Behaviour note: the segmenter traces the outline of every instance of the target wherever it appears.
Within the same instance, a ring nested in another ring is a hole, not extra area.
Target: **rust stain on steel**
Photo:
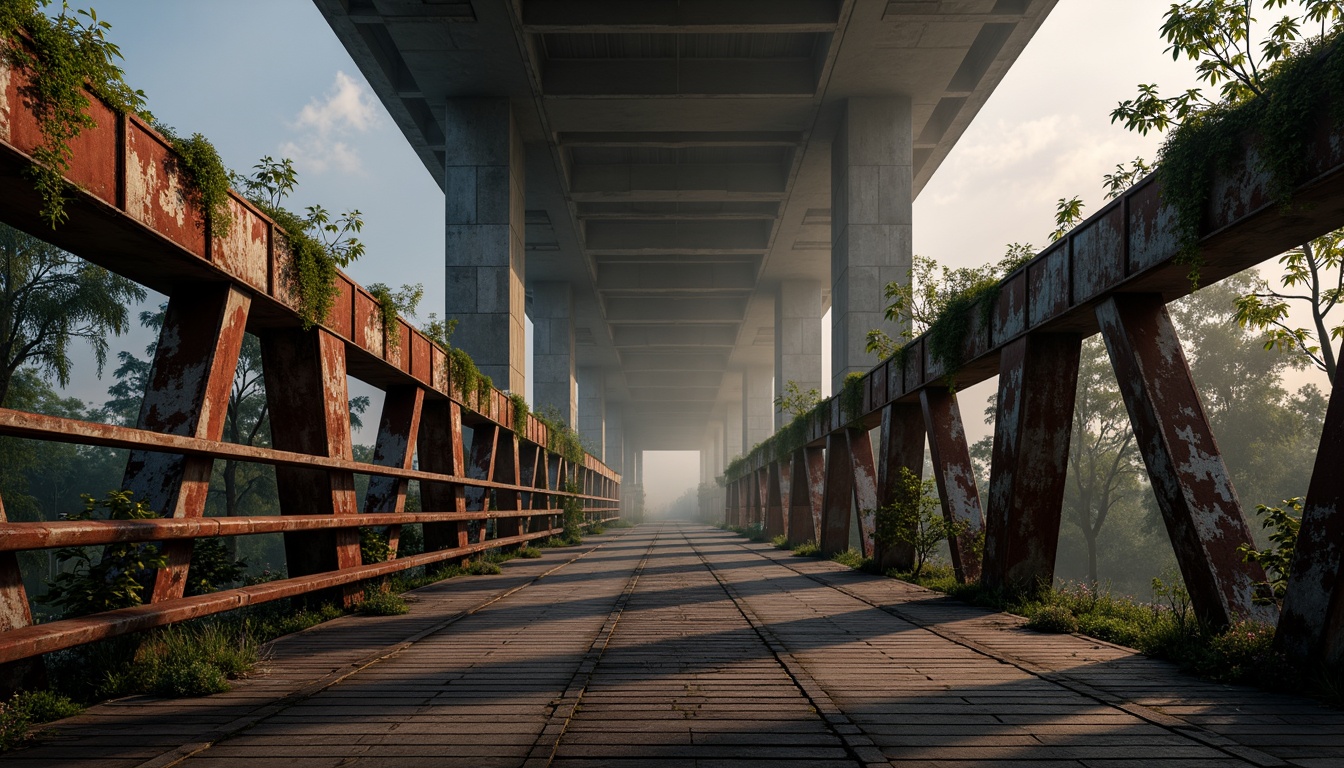
[[[1099,217],[1093,217],[1086,225],[1076,229],[1070,237],[1072,242],[1072,266],[1071,270],[1073,298],[1075,304],[1087,301],[1099,295],[1125,278],[1124,249],[1124,209],[1121,201],[1115,201]]]
[[[0,634],[14,629],[31,625],[33,620],[16,552],[11,551],[0,552]],[[3,500],[0,498],[0,524],[7,521]]]
[[[764,472],[766,487],[765,503],[764,534],[767,538],[772,539],[777,536],[785,534],[786,526],[784,503],[781,491],[780,483],[781,469],[779,463],[773,461]]]
[[[516,433],[500,428],[494,461],[494,476],[490,479],[500,482],[521,486],[520,457],[520,441]],[[496,491],[496,504],[500,511],[519,511],[523,509],[521,492],[509,491]],[[499,519],[497,530],[497,536],[503,537],[523,534],[523,521],[521,517]]]
[[[877,483],[871,439],[868,431],[859,429],[847,429],[846,434],[854,477],[853,485],[855,506],[857,510],[862,553],[866,557],[875,557],[875,515],[878,504],[877,497]]]
[[[1272,623],[1276,618],[1274,608],[1252,603],[1253,584],[1266,579],[1260,566],[1243,562],[1236,546],[1254,542],[1190,373],[1183,350],[1161,296],[1138,294],[1110,297],[1095,309],[1148,473],[1194,607],[1201,617],[1218,627],[1245,617]]]
[[[355,289],[353,293],[354,305],[354,315],[352,323],[353,333],[352,339],[357,346],[375,356],[380,358],[384,357],[385,348],[380,311],[376,300],[363,289]]]
[[[471,446],[466,466],[468,476],[475,479],[493,480],[495,469],[496,448],[500,429],[496,424],[480,424],[473,427]],[[469,510],[486,510],[490,508],[491,492],[487,489],[479,487],[468,487],[466,491],[466,500]],[[476,542],[482,541],[486,535],[486,526],[469,526],[469,537]]]
[[[756,484],[754,490],[754,504],[751,523],[758,524],[764,527],[766,520],[768,497],[768,487],[770,474],[766,466],[762,466],[755,474]]]
[[[436,401],[424,404],[417,447],[421,469],[462,477],[466,474],[462,433],[461,406],[454,402]],[[444,482],[420,482],[422,504],[426,511],[463,513],[467,511],[464,487],[460,484]],[[423,525],[426,552],[468,545],[466,521],[451,524],[437,523]]]
[[[230,196],[229,202],[232,224],[226,236],[220,238],[216,232],[210,241],[212,261],[227,273],[234,276],[258,291],[265,292],[268,287],[269,261],[269,223],[236,197]]]
[[[18,98],[16,73],[8,66],[7,62],[0,60],[0,140],[12,144],[11,131],[12,115],[16,113],[16,108]]]
[[[270,280],[271,284],[270,295],[293,312],[298,312],[301,307],[300,296],[296,289],[295,276],[295,265],[287,234],[277,225],[272,225],[270,229],[271,257]]]
[[[346,276],[338,273],[335,283],[336,296],[326,318],[323,322],[325,326],[343,339],[349,340],[353,339],[355,323],[355,296],[359,291],[356,285]]]
[[[791,509],[792,486],[791,457],[785,457],[777,462],[777,470],[772,478],[774,483],[778,486],[780,497],[780,503],[782,523],[780,534],[786,535],[790,525]]]
[[[0,664],[16,661],[108,638],[168,625],[257,604],[339,588],[358,589],[361,582],[406,570],[466,556],[497,546],[517,544],[562,533],[559,528],[526,535],[422,554],[336,571],[330,571],[212,593],[110,611],[20,628],[0,634]]]
[[[344,342],[326,330],[319,328],[306,332],[295,329],[267,331],[261,335],[264,372],[274,446],[279,449],[348,460],[352,455]],[[276,469],[277,493],[282,514],[352,515],[356,513],[353,472],[334,470],[316,470],[285,466]],[[286,558],[290,574],[300,576],[359,565],[358,532],[349,530],[285,534]],[[353,592],[346,592],[346,600],[354,599]]]
[[[166,143],[137,117],[131,116],[127,122],[125,154],[126,183],[126,212],[134,219],[199,257],[206,257],[205,226],[199,210],[188,202],[185,184],[176,159]]]
[[[414,378],[424,384],[432,386],[436,384],[432,375],[431,352],[432,344],[422,333],[414,332],[410,334],[410,357],[411,361],[410,372]]]
[[[993,449],[982,580],[988,586],[1013,590],[1032,590],[1052,583],[1064,493],[1081,343],[1078,335],[1030,334],[1008,343],[1002,352]]]
[[[1129,253],[1128,274],[1135,274],[1151,268],[1171,258],[1178,248],[1178,241],[1175,231],[1175,213],[1163,203],[1155,176],[1149,176],[1146,181],[1141,182],[1126,195],[1128,211]]]
[[[850,522],[854,492],[854,476],[846,433],[837,431],[827,436],[823,512],[819,543],[822,555],[828,557],[849,548]]]
[[[1344,465],[1344,386],[1337,384],[1333,389],[1307,495],[1281,616],[1275,637],[1277,646],[1294,658],[1336,664],[1344,662],[1344,472],[1339,471]]]
[[[890,404],[883,409],[879,434],[877,507],[889,506],[895,498],[901,467],[907,468],[917,476],[923,477],[925,431],[918,406]],[[911,544],[899,542],[888,544],[879,544],[877,558],[881,569],[911,570],[914,566],[915,552]]]
[[[991,333],[995,343],[1000,344],[1005,340],[1025,332],[1027,325],[1027,274],[1025,269],[1019,269],[1010,275],[1002,285],[999,293],[997,306],[993,318]]]
[[[405,385],[388,389],[383,404],[372,463],[410,468],[414,460],[424,401],[424,390],[417,386]],[[365,498],[364,513],[388,512],[401,514],[404,510],[408,481],[398,478],[371,476]],[[388,528],[389,557],[397,557],[401,525],[393,525]]]
[[[1068,242],[1067,238],[1047,249],[1027,266],[1029,326],[1034,328],[1044,322],[1055,317],[1069,308],[1069,265]]]
[[[790,465],[790,481],[788,531],[788,541],[793,544],[800,544],[810,541],[814,543],[820,541],[820,522],[822,518],[825,463],[823,448],[804,448],[796,451]]]
[[[964,583],[977,580],[980,575],[980,562],[975,553],[975,543],[984,527],[977,484],[956,396],[953,392],[939,388],[921,390],[921,406],[929,442],[934,475],[941,500],[944,519],[950,523],[961,524],[963,533],[948,540],[950,556],[958,581]]]
[[[222,436],[230,392],[244,335],[251,298],[229,285],[186,286],[170,297],[138,421],[140,429],[208,440],[219,440]],[[129,455],[122,485],[161,516],[178,518],[202,516],[206,504],[213,461],[206,457],[188,457],[148,451],[132,451]],[[192,551],[190,542],[165,545],[166,567],[158,572],[153,593],[155,601],[181,596]]]

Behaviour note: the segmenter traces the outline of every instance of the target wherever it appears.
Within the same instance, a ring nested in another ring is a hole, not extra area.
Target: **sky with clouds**
[[[215,141],[227,166],[244,171],[264,155],[293,157],[301,179],[292,208],[318,203],[335,212],[355,208],[363,211],[368,255],[348,270],[360,283],[424,283],[422,314],[443,309],[443,196],[435,181],[406,144],[345,51],[309,0],[228,0],[224,2],[185,2],[181,0],[100,0],[94,4],[124,54],[128,81],[145,91],[155,116],[184,133],[200,131]],[[1057,198],[1081,195],[1091,211],[1102,203],[1101,175],[1138,155],[1152,161],[1161,137],[1131,134],[1108,119],[1117,102],[1134,94],[1136,84],[1154,82],[1170,93],[1195,85],[1190,63],[1173,62],[1157,32],[1169,0],[1060,0],[1051,15],[915,203],[915,252],[957,267],[999,259],[1007,242],[1046,243]],[[984,384],[961,393],[970,431],[978,433],[980,405],[991,389]],[[674,497],[697,470],[693,458],[652,493]],[[86,399],[102,401],[107,383],[86,379],[72,391]],[[139,351],[146,342],[134,338],[121,346]]]

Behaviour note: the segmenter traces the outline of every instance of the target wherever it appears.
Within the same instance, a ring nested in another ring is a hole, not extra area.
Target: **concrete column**
[[[580,370],[578,382],[579,399],[578,404],[578,430],[593,454],[605,462],[607,457],[605,390],[602,369],[589,368]]]
[[[575,361],[575,343],[572,288],[568,282],[538,282],[533,284],[534,362],[533,382],[535,405],[539,410],[554,409],[572,427],[578,427],[578,403]]]
[[[776,395],[782,394],[788,381],[796,382],[800,390],[805,392],[810,389],[821,391],[822,362],[821,333],[822,304],[821,300],[822,286],[819,281],[783,281],[779,286],[775,304],[775,383]],[[775,409],[774,423],[776,428],[784,426],[792,420],[794,415]]]
[[[832,392],[839,392],[848,373],[870,370],[875,360],[865,349],[867,331],[880,328],[895,336],[903,330],[886,321],[883,288],[889,282],[908,281],[912,257],[912,155],[911,106],[907,97],[852,98],[847,101],[841,125],[832,146]]]
[[[748,368],[743,371],[742,429],[744,450],[749,450],[757,444],[769,438],[774,432],[772,414],[774,409],[773,400],[773,372],[768,368]]]
[[[525,334],[524,185],[524,148],[507,98],[453,99],[446,104],[445,179],[446,235],[446,316],[460,320],[452,342],[470,354],[482,372],[492,378],[496,387],[518,393],[525,392],[526,356]]]
[[[726,404],[725,419],[723,425],[725,465],[745,452],[742,444],[743,431],[741,427],[742,417],[742,401],[733,401]]]
[[[625,463],[625,438],[621,407],[613,404],[605,404],[605,455],[604,462],[615,471],[624,475],[627,471],[629,465]]]

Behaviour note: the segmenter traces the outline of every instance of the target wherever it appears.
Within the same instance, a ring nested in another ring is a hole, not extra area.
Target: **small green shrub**
[[[600,535],[606,533],[606,528],[601,524],[593,524],[589,529],[589,533],[593,535]]]
[[[831,561],[844,565],[853,569],[863,569],[871,566],[871,559],[864,557],[860,551],[851,548],[833,555]]]
[[[38,601],[60,609],[65,617],[76,616],[137,605],[142,602],[145,584],[152,579],[154,570],[166,566],[166,559],[153,544],[121,543],[104,547],[100,556],[94,547],[67,547],[56,550],[56,561],[63,565],[70,564],[49,583],[47,592],[39,597]],[[159,516],[141,501],[133,500],[131,490],[109,491],[104,500],[100,501],[89,495],[83,495],[84,509],[80,514],[70,516],[72,520],[92,520],[100,508],[106,511],[106,519],[113,520],[153,519]]]
[[[807,541],[792,548],[792,555],[796,557],[817,557],[820,552],[819,546],[814,541]]]
[[[1064,606],[1058,605],[1045,605],[1035,612],[1026,625],[1032,629],[1047,633],[1072,633],[1078,630],[1078,621],[1071,610]]]
[[[499,574],[503,571],[498,564],[487,559],[478,559],[470,563],[464,570],[465,573],[476,576],[485,575],[495,575]]]
[[[78,715],[83,709],[67,697],[49,690],[17,692],[6,701],[0,702],[0,752],[8,751],[25,743],[31,726]]]
[[[781,534],[774,537],[770,540],[771,545],[779,549],[789,549],[789,544],[787,536],[783,534]]]
[[[526,546],[519,549],[514,553],[518,558],[529,559],[536,559],[541,558],[543,554],[538,548],[531,546]]]
[[[361,558],[363,563],[367,564],[384,562],[390,557],[391,551],[389,541],[386,534],[386,529],[378,529],[370,527],[359,528]]]
[[[401,615],[409,612],[409,607],[405,599],[395,592],[375,587],[366,587],[364,599],[354,608],[360,615],[377,616]]]
[[[109,673],[100,691],[103,696],[110,697],[138,693],[170,697],[198,696],[228,691],[228,680],[245,676],[258,660],[258,643],[254,636],[236,627],[225,627],[217,622],[190,627],[171,627],[152,633],[141,642],[129,667]]]

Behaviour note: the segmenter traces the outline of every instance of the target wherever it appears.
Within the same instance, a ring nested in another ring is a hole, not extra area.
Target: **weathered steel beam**
[[[786,519],[784,495],[781,488],[781,467],[779,462],[771,462],[764,471],[766,487],[765,503],[764,534],[767,539],[772,539],[777,536],[784,535],[786,531]],[[787,468],[787,461],[783,464]]]
[[[986,524],[982,581],[986,586],[1017,592],[1051,587],[1053,581],[1073,415],[1081,342],[1077,335],[1031,334],[1006,345],[1002,355],[991,469],[990,494]]]
[[[1266,580],[1260,565],[1244,563],[1236,547],[1255,543],[1190,373],[1183,349],[1161,296],[1138,294],[1112,296],[1097,306],[1096,313],[1142,455],[1193,606],[1202,619],[1217,627],[1243,618],[1272,622],[1277,618],[1273,607],[1253,603],[1254,584]]]
[[[796,451],[790,465],[790,511],[788,525],[788,536],[790,544],[797,545],[809,542],[820,543],[823,514],[826,467],[824,450],[820,448],[803,448]]]
[[[918,477],[923,477],[925,432],[919,409],[914,406],[891,403],[883,408],[879,440],[878,483],[878,508],[892,504],[896,497],[896,486],[902,467],[907,468]],[[914,567],[915,554],[913,546],[906,542],[879,542],[876,556],[879,567],[884,573],[887,569],[910,570]]]
[[[169,299],[137,425],[140,429],[217,441],[223,436],[232,385],[245,332],[250,302],[248,294],[227,284],[183,285]],[[129,455],[122,485],[162,517],[185,518],[204,516],[214,461],[207,457],[192,457],[145,451],[132,451]],[[169,542],[162,549],[167,564],[157,572],[152,594],[154,602],[183,596],[193,542]]]
[[[493,480],[496,470],[495,466],[500,428],[493,424],[483,424],[473,428],[470,452],[467,459],[466,471],[469,477],[484,480]],[[467,487],[466,492],[466,502],[470,510],[490,510],[492,491],[481,487]],[[482,524],[474,530],[468,532],[473,543],[484,541],[487,534],[486,526]]]
[[[1344,471],[1344,385],[1337,383],[1333,388],[1309,485],[1275,641],[1279,648],[1295,659],[1323,660],[1328,664],[1344,664],[1344,545]]]
[[[871,443],[866,430],[846,428],[828,437],[821,543],[822,555],[829,556],[849,548],[851,511],[857,510],[861,551],[865,557],[872,557],[874,550],[874,519],[877,502],[877,487]]]
[[[495,450],[493,480],[514,485],[522,485],[520,441],[516,433],[501,428]],[[517,491],[495,491],[495,506],[501,511],[510,511],[521,512],[523,508],[523,494]],[[496,524],[496,536],[501,537],[517,536],[525,532],[525,519],[521,515],[516,517],[500,518]],[[582,490],[587,494],[592,490],[585,485]]]
[[[349,460],[353,456],[344,342],[321,328],[310,331],[278,330],[262,334],[262,354],[273,444],[280,449]],[[284,466],[276,468],[276,485],[282,514],[307,514],[352,515],[357,513],[353,473],[345,471],[323,471]],[[285,534],[286,566],[292,576],[304,576],[332,570],[354,568],[361,564],[358,532],[349,529]],[[355,588],[345,589],[344,600],[352,603],[357,597]]]
[[[410,469],[414,461],[424,404],[424,390],[417,386],[402,386],[387,390],[385,394],[372,463]],[[408,483],[404,478],[370,477],[365,497],[364,513],[403,513]],[[401,528],[399,524],[388,527],[389,557],[397,557]]]
[[[950,557],[958,582],[977,581],[981,569],[980,558],[977,553],[984,529],[984,522],[974,470],[955,392],[939,388],[927,388],[921,391],[921,407],[928,436],[933,470],[940,497],[944,519],[961,532],[948,539]]]

